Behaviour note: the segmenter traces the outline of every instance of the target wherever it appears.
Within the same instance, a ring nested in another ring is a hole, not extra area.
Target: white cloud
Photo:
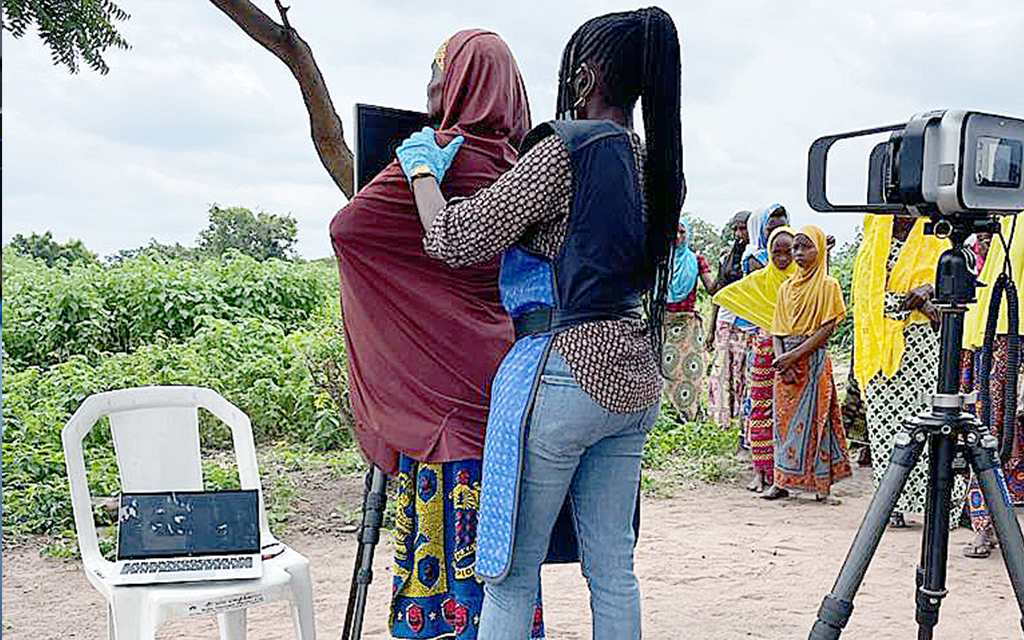
[[[122,2],[133,17],[121,27],[133,49],[109,53],[110,73],[104,77],[87,70],[74,77],[51,65],[48,52],[33,33],[17,41],[5,35],[7,119],[3,184],[3,236],[52,230],[57,238],[77,237],[102,255],[157,240],[190,244],[206,223],[206,209],[213,202],[294,215],[299,221],[301,254],[311,258],[330,254],[326,224],[345,200],[320,165],[309,136],[307,118],[296,83],[282,63],[251,40],[213,6],[201,3]],[[1018,62],[1024,58],[1024,5],[1017,0],[868,2],[725,0],[716,3],[666,2],[683,39],[685,145],[690,211],[720,225],[735,211],[782,201],[801,221],[814,220],[843,240],[852,233],[857,217],[812,217],[804,199],[806,153],[811,140],[822,134],[903,121],[918,110],[960,106],[1020,116],[1024,98]],[[289,18],[313,49],[351,141],[351,105],[360,101],[422,110],[430,60],[441,41],[460,28],[483,26],[498,31],[515,52],[528,87],[535,122],[552,117],[560,48],[578,25],[593,15],[625,8],[612,2],[447,3],[424,10],[422,3],[390,0],[385,2],[293,3]],[[836,163],[839,184],[859,193],[866,161],[855,157]],[[274,16],[272,4],[259,3]]]

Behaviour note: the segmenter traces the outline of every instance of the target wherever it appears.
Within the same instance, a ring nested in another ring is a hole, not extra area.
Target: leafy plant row
[[[129,352],[103,356],[94,363],[80,354],[46,368],[30,367],[17,371],[4,360],[3,383],[3,524],[5,532],[58,534],[71,528],[71,515],[60,430],[85,398],[96,392],[145,385],[197,385],[215,389],[249,415],[257,442],[284,441],[320,449],[341,448],[350,444],[345,415],[326,386],[316,386],[313,374],[332,367],[343,386],[345,353],[336,319],[324,312],[314,327],[286,334],[277,323],[252,317],[233,322],[207,316],[200,318],[194,335],[179,343],[163,337]],[[109,430],[102,425],[91,432],[85,444],[92,495],[115,495],[119,489]],[[230,447],[230,431],[211,416],[202,415],[201,432],[204,448]]]
[[[202,317],[212,317],[234,322],[253,317],[278,324],[287,333],[307,323],[316,309],[336,294],[336,276],[325,262],[298,264],[275,260],[260,261],[231,250],[223,258],[198,261],[168,259],[146,254],[109,266],[81,263],[57,269],[5,247],[3,290],[3,330],[4,362],[18,369],[62,363],[79,354],[95,365],[103,353],[129,352],[159,340],[180,341],[195,335]]]

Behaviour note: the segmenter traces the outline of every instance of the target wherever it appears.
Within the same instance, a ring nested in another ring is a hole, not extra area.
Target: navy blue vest
[[[584,322],[639,316],[640,297],[646,287],[645,266],[645,225],[642,191],[628,131],[609,121],[552,121],[538,126],[525,137],[521,154],[549,135],[559,135],[569,153],[574,185],[566,239],[554,261],[555,308],[551,310],[546,329],[554,332]],[[527,334],[544,329],[544,318],[536,327],[537,317],[524,319]]]

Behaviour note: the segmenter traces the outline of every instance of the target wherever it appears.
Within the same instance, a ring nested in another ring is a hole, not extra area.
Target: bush
[[[4,250],[5,276],[3,283],[3,339],[5,360],[9,358],[16,367],[52,365],[80,354],[95,364],[101,354],[131,351],[162,338],[178,341],[195,335],[201,318],[208,316],[234,322],[253,317],[278,324],[287,333],[306,325],[317,309],[336,296],[337,274],[324,262],[297,264],[276,260],[258,261],[234,251],[221,260],[171,260],[147,253],[107,267],[96,264],[72,265],[65,270],[46,267],[41,261],[26,257],[9,248]]]
[[[662,403],[660,416],[649,433],[645,444],[643,467],[647,469],[659,469],[673,471],[686,480],[716,481],[728,479],[736,475],[737,471],[733,454],[738,436],[736,428],[724,429],[710,421],[694,422],[684,422],[671,404],[667,401]]]
[[[350,447],[346,357],[341,331],[336,269],[330,260],[299,264],[273,260],[259,262],[236,253],[224,260],[189,261],[142,256],[112,266],[64,265],[59,270],[5,248],[3,354],[3,525],[7,532],[61,534],[73,528],[60,431],[88,395],[109,390],[148,385],[196,385],[216,390],[250,416],[257,443],[283,441],[314,450]],[[84,442],[93,495],[114,495],[120,490],[108,427],[99,424]],[[208,453],[230,446],[229,430],[203,411],[201,418],[202,441]]]

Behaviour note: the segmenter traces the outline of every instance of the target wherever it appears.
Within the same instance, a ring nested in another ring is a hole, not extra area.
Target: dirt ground
[[[805,495],[769,504],[735,484],[682,486],[671,498],[645,499],[636,566],[643,595],[644,636],[651,639],[806,639],[822,597],[828,593],[870,498],[869,470],[859,468],[854,477],[833,488],[842,505],[824,506]],[[3,552],[3,637],[12,640],[37,640],[49,638],[106,638],[105,602],[86,580],[78,563],[42,559],[37,549],[21,547]],[[287,541],[312,561],[318,637],[340,638],[356,543],[352,534],[336,533],[346,518],[358,481],[351,478],[338,487],[319,487],[300,508],[300,527]],[[948,579],[949,597],[943,602],[936,639],[997,640],[1021,637],[1020,619],[999,553],[985,560],[968,560],[959,553],[971,534],[960,528],[951,534]],[[856,600],[856,609],[843,640],[878,640],[915,637],[913,593],[921,529],[887,531]],[[574,640],[591,637],[586,585],[576,564],[544,569],[545,615],[549,639]],[[390,590],[389,547],[380,545],[363,638],[386,639],[387,602]],[[291,621],[284,603],[269,603],[249,610],[249,639],[292,638]],[[173,621],[162,628],[159,638],[218,638],[215,618]]]

